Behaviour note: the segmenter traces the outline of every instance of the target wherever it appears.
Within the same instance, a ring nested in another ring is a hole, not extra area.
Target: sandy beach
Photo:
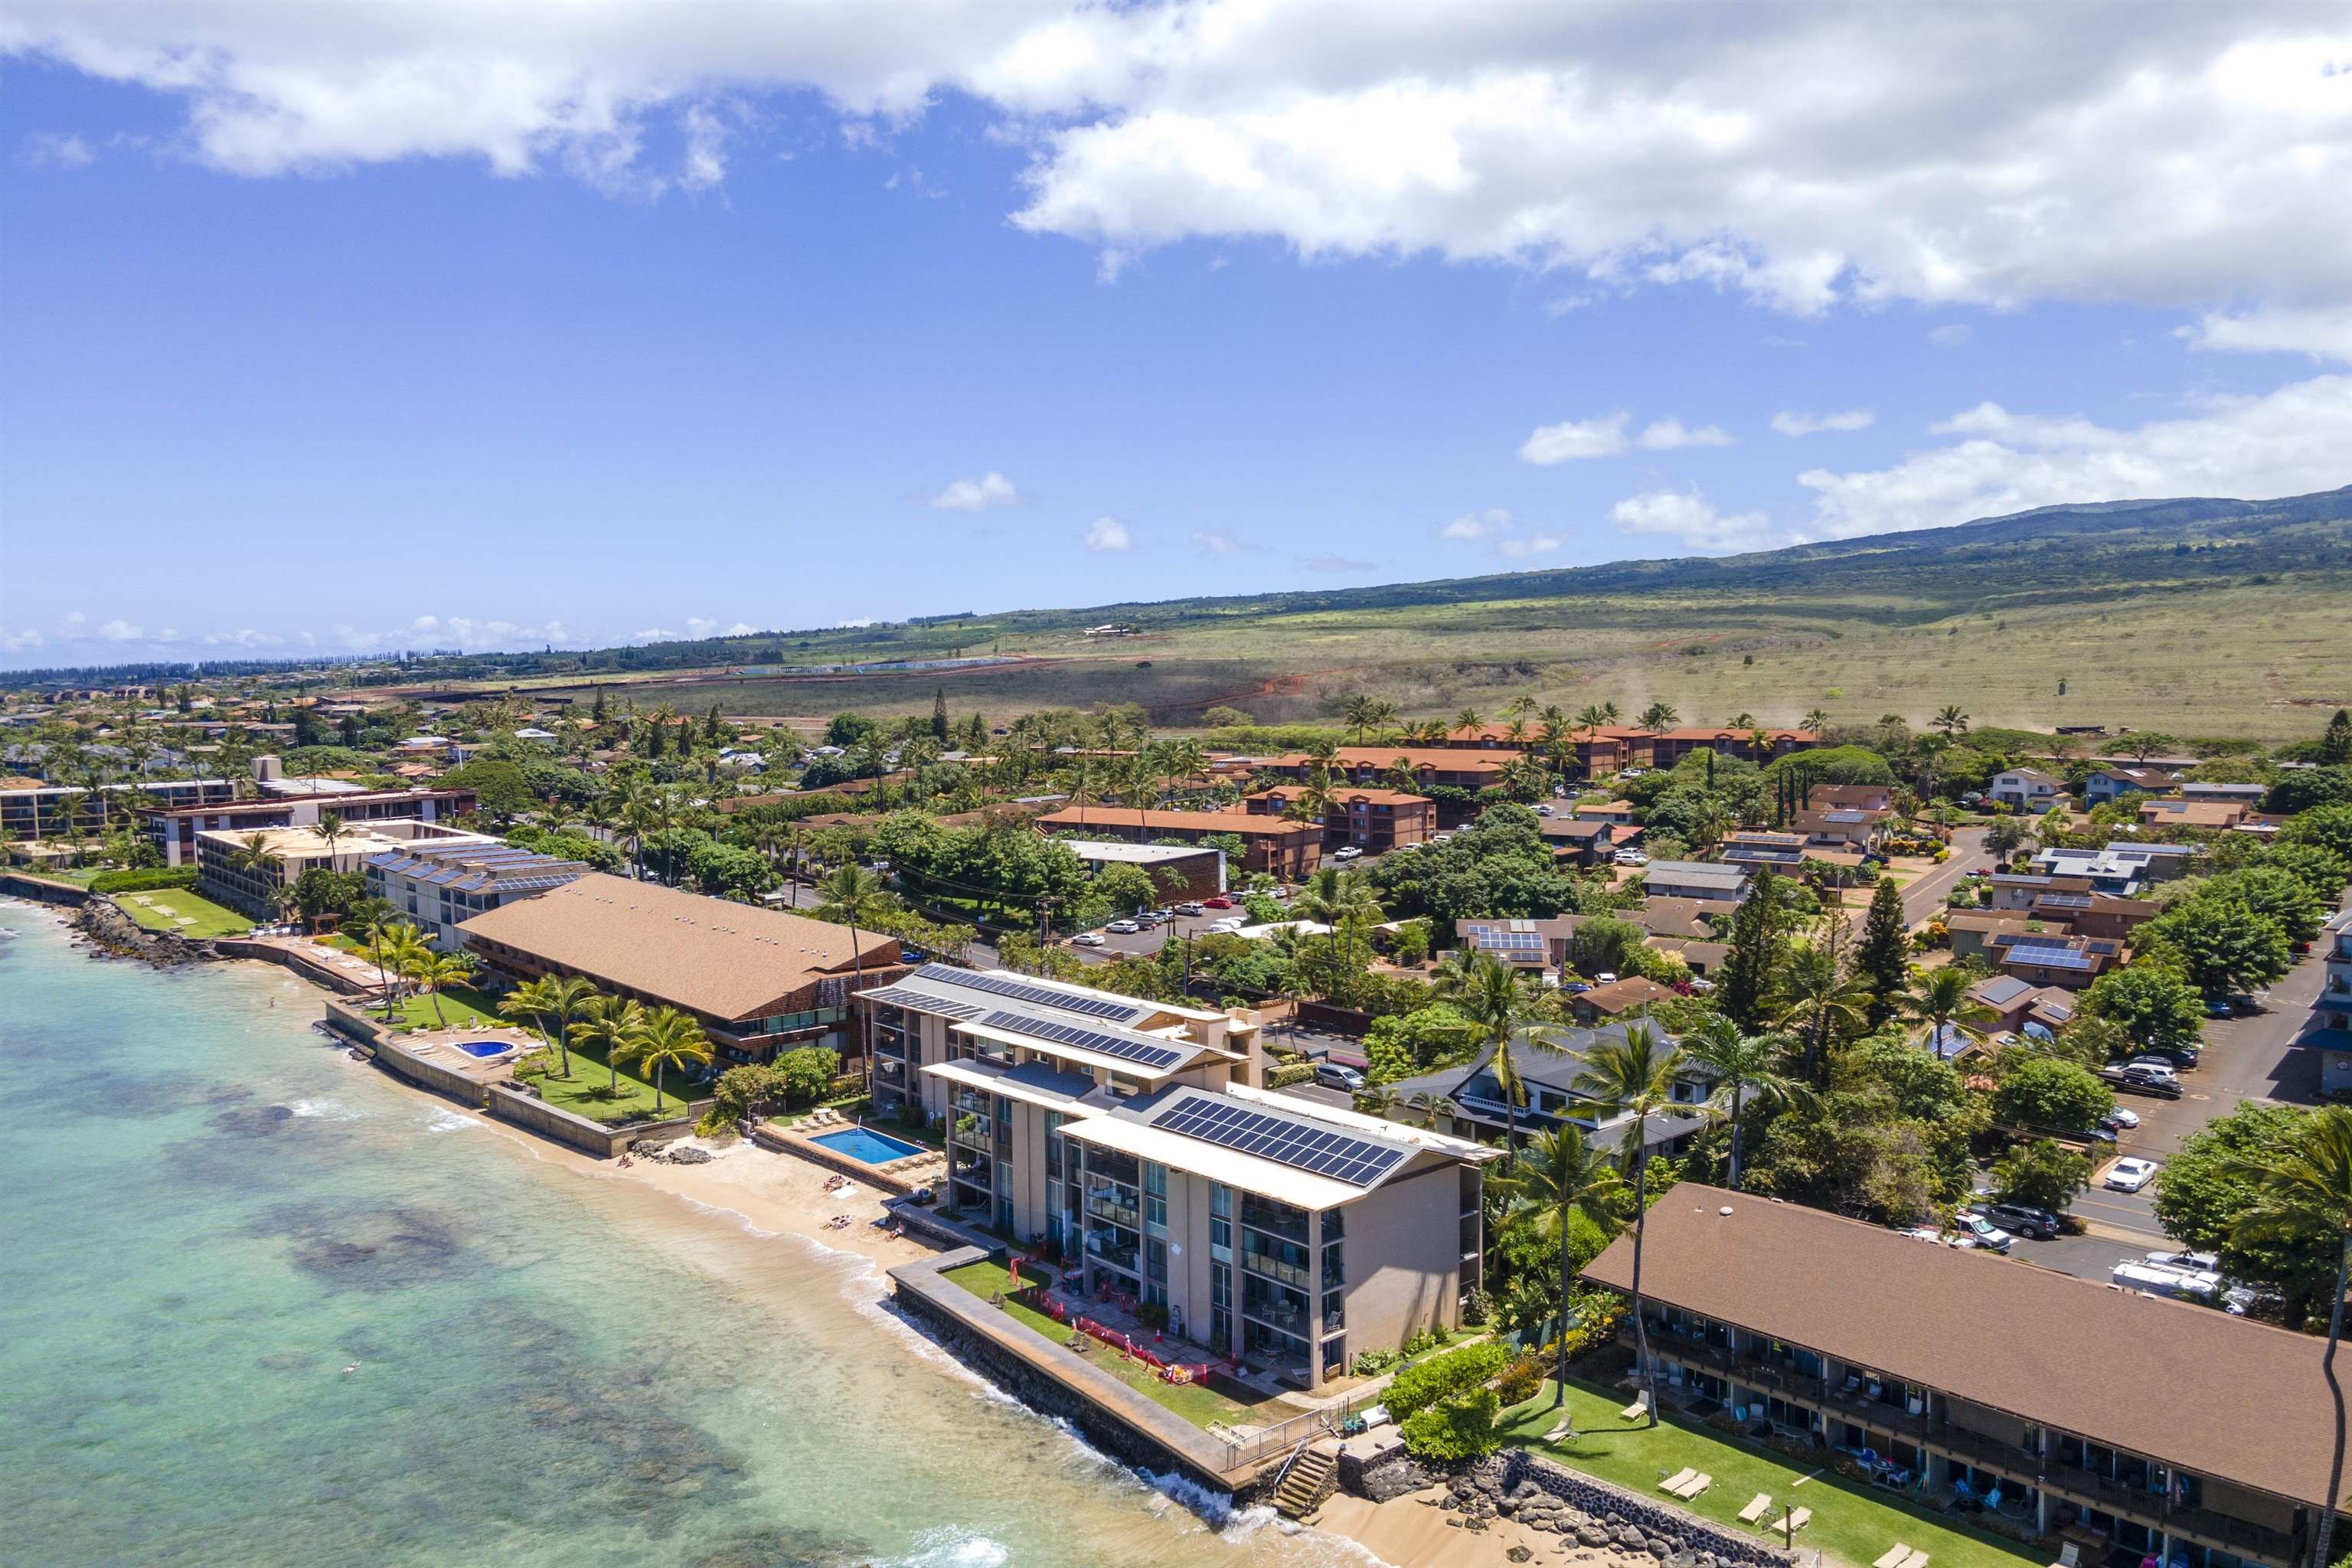
[[[1400,1568],[1492,1568],[1509,1563],[1512,1549],[1524,1546],[1530,1553],[1528,1562],[1586,1564],[1597,1568],[1655,1568],[1656,1559],[1609,1548],[1588,1548],[1556,1534],[1536,1531],[1507,1519],[1491,1520],[1484,1531],[1470,1530],[1458,1522],[1462,1517],[1434,1506],[1446,1489],[1435,1487],[1379,1504],[1341,1492],[1324,1503],[1314,1528],[1348,1538],[1381,1561]]]

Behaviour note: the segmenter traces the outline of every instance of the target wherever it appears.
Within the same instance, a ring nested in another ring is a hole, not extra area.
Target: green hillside
[[[1629,711],[1663,699],[1690,721],[1718,722],[1741,710],[1786,722],[1818,706],[1843,721],[1960,704],[1981,724],[2096,723],[2281,740],[2306,731],[2312,712],[2352,700],[2344,626],[2352,606],[2352,489],[2277,500],[2185,500],[2051,508],[1961,525],[1721,558],[1647,561],[1374,587],[1028,610],[571,656],[570,668],[647,683],[640,700],[778,715],[926,710],[943,684],[956,707],[1007,716],[1028,708],[1134,701],[1164,725],[1196,723],[1208,707],[1236,707],[1262,722],[1316,719],[1358,690],[1391,698],[1410,715],[1496,710],[1522,693],[1570,709],[1612,698]],[[791,666],[993,654],[1025,656],[1019,663],[947,672],[794,675]],[[508,683],[585,691],[585,683],[523,659],[503,659]],[[1083,629],[1112,621],[1136,629],[1129,637],[1087,640]]]

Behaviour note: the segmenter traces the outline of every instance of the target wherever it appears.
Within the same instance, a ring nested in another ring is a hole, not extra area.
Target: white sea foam
[[[481,1127],[487,1124],[480,1119],[446,1109],[434,1110],[425,1125],[425,1131],[436,1133],[447,1132]]]
[[[362,1114],[332,1099],[298,1099],[290,1102],[289,1108],[296,1117],[318,1119],[331,1121],[349,1121],[360,1119]]]

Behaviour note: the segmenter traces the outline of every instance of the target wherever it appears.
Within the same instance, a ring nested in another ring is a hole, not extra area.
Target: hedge
[[[1315,1063],[1302,1061],[1277,1067],[1266,1075],[1265,1082],[1268,1089],[1277,1089],[1310,1081],[1315,1076]]]
[[[89,890],[100,895],[170,889],[194,889],[198,879],[198,869],[193,867],[116,870],[100,873],[89,880]]]
[[[1400,1373],[1391,1384],[1382,1400],[1392,1419],[1402,1425],[1416,1413],[1482,1385],[1504,1369],[1508,1354],[1501,1344],[1489,1340],[1447,1352]]]

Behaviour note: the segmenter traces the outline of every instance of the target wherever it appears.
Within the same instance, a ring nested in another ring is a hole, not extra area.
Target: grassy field
[[[1248,1404],[1205,1385],[1168,1384],[1145,1363],[1127,1360],[1112,1348],[1097,1344],[1085,1352],[1090,1363],[1196,1426],[1268,1426],[1304,1413],[1284,1401],[1231,1384],[1219,1384],[1232,1394],[1249,1396]],[[943,1277],[985,1300],[1008,1289],[1011,1278],[1005,1267],[985,1259],[949,1272]],[[1009,1300],[1003,1310],[1055,1344],[1065,1343],[1071,1331],[1046,1315]]]
[[[1619,1418],[1624,1396],[1572,1381],[1568,1394],[1577,1432],[1556,1445],[1542,1440],[1560,1418],[1552,1407],[1554,1384],[1548,1383],[1534,1400],[1505,1416],[1510,1442],[1547,1455],[1571,1468],[1654,1497],[1660,1480],[1688,1467],[1713,1476],[1711,1488],[1682,1507],[1736,1531],[1769,1538],[1738,1523],[1738,1515],[1759,1491],[1772,1496],[1769,1518],[1778,1521],[1789,1506],[1810,1508],[1813,1517],[1795,1539],[1798,1550],[1819,1550],[1850,1565],[1870,1564],[1898,1541],[1930,1555],[1932,1568],[2041,1568],[2047,1557],[1908,1502],[1884,1489],[1866,1488],[1759,1448],[1751,1448],[1671,1414],[1656,1427],[1631,1426]]]
[[[246,933],[256,924],[252,919],[185,889],[166,889],[116,896],[116,901],[139,925],[200,940]]]
[[[404,996],[394,1010],[392,1022],[395,1027],[434,1028],[442,1026],[444,1018],[449,1026],[484,1023],[502,1025],[510,1022],[499,1014],[494,997],[471,987],[455,984],[437,994],[439,1007],[436,1013],[435,996],[414,994]],[[380,1008],[373,1016],[382,1016]]]
[[[531,1080],[540,1089],[543,1100],[593,1121],[609,1123],[638,1115],[679,1115],[697,1091],[676,1073],[666,1074],[658,1113],[656,1109],[656,1088],[649,1079],[625,1066],[616,1075],[620,1094],[616,1099],[598,1098],[614,1079],[603,1054],[574,1046],[570,1053],[573,1075],[568,1079],[551,1075]]]

